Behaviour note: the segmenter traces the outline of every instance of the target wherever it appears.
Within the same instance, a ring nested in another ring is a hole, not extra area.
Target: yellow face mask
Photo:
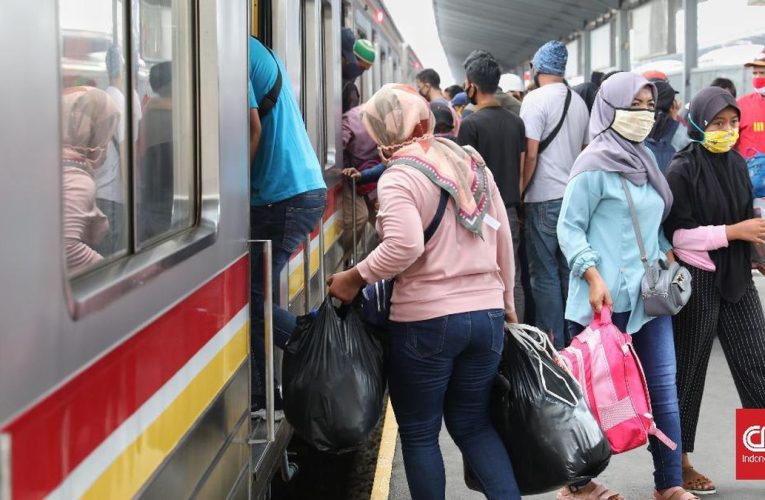
[[[704,140],[702,144],[707,150],[713,153],[725,153],[731,150],[739,138],[739,132],[738,127],[730,130],[723,130],[704,132]]]

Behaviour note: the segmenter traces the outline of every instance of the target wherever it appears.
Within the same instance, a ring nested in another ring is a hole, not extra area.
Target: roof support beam
[[[625,9],[621,9],[617,12],[616,25],[617,68],[624,71],[631,71],[629,39],[629,11]]]
[[[685,30],[685,34],[683,58],[683,101],[689,101],[691,97],[690,93],[691,85],[691,73],[693,69],[697,67],[698,59],[698,0],[683,0]]]

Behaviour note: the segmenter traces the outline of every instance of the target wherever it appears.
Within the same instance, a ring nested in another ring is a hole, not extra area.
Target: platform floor
[[[710,499],[751,500],[765,500],[765,481],[736,481],[734,459],[735,410],[740,404],[731,376],[720,345],[716,341],[710,362],[702,407],[695,453],[691,456],[695,467],[717,482],[718,494],[706,497]],[[653,499],[652,464],[650,455],[644,448],[613,457],[609,466],[599,479],[621,493],[629,500]],[[478,500],[485,497],[466,488],[463,479],[461,454],[443,427],[440,439],[447,477],[446,498],[450,500]],[[389,499],[404,500],[410,498],[405,476],[399,441],[397,442],[390,481]],[[765,278],[759,277],[755,279],[762,300],[765,304]],[[554,493],[524,497],[537,500],[555,499]]]

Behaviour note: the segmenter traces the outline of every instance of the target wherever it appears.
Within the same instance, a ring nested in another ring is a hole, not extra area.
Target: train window
[[[121,8],[109,1],[97,0],[61,0],[59,4],[59,19],[61,42],[61,68],[63,92],[61,98],[61,154],[64,242],[67,267],[70,273],[77,273],[126,253],[128,249],[128,174],[125,143],[135,135],[126,130],[129,119],[126,108],[127,102],[140,114],[140,106],[137,94],[131,93],[128,99],[128,75],[135,76],[127,70],[123,44],[125,32]]]
[[[141,249],[146,245],[192,225],[196,217],[196,183],[194,99],[191,8],[187,3],[163,0],[59,0],[60,58],[62,81],[61,110],[61,155],[64,243],[68,273],[73,276]],[[133,26],[125,25],[130,18]]]
[[[172,233],[191,227],[195,219],[195,187],[196,181],[193,65],[191,9],[188,2],[172,2],[168,0],[142,0],[133,16],[133,33],[140,33],[137,45],[139,59],[146,63],[149,85],[140,122],[138,140],[134,148],[135,170],[135,235],[138,248]]]

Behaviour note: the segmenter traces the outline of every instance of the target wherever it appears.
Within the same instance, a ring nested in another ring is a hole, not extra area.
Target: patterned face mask
[[[731,150],[739,138],[739,130],[737,127],[729,130],[703,131],[689,116],[689,122],[698,130],[704,134],[704,140],[693,140],[693,142],[697,142],[701,144],[709,151],[713,153],[725,153]]]

